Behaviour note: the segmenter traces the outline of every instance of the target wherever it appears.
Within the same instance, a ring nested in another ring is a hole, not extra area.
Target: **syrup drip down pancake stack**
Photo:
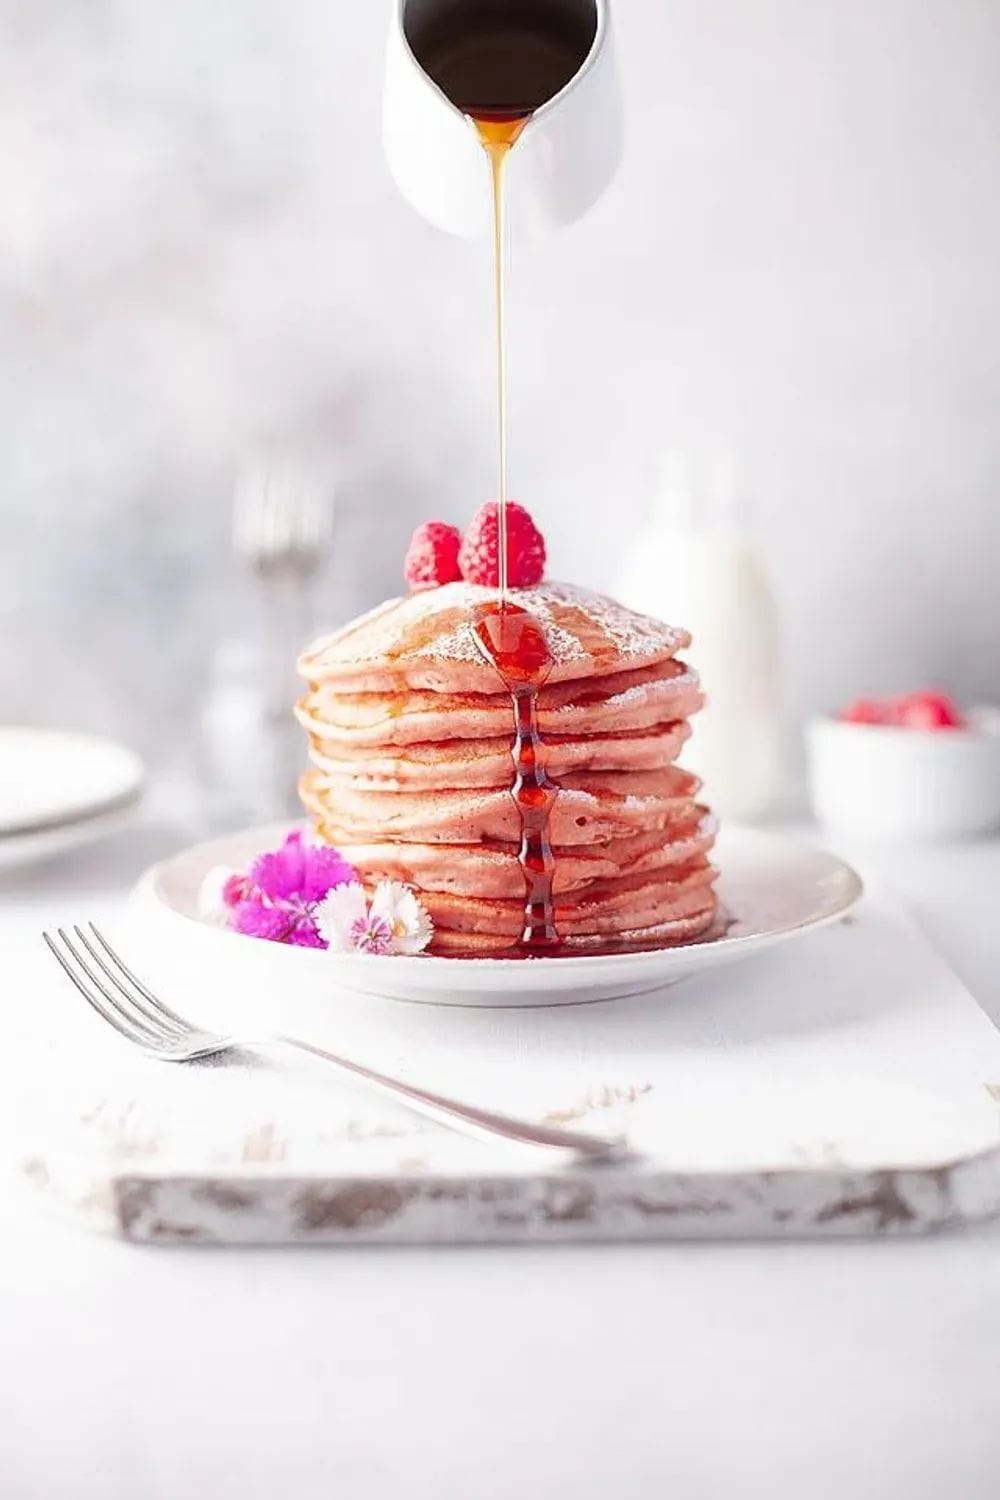
[[[391,601],[311,646],[298,662],[308,687],[296,711],[309,736],[311,767],[301,779],[301,795],[321,841],[337,846],[370,883],[386,878],[411,884],[434,921],[433,953],[481,956],[516,951],[524,928],[526,877],[522,847],[523,817],[514,796],[512,695],[476,639],[476,615],[498,607],[498,590],[455,581]],[[552,582],[511,591],[510,599],[541,630],[549,659],[544,681],[534,696],[540,756],[554,793],[546,829],[552,857],[551,905],[560,947],[582,953],[623,945],[645,947],[693,940],[712,927],[716,906],[710,855],[715,823],[697,800],[698,780],[675,764],[701,700],[697,677],[676,655],[690,643],[686,632],[633,613],[602,596]]]

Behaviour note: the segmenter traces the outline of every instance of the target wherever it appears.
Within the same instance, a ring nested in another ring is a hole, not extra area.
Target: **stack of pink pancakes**
[[[457,582],[391,601],[310,647],[298,664],[309,686],[296,711],[310,738],[312,767],[301,779],[301,794],[321,839],[341,849],[370,883],[387,877],[411,884],[435,921],[433,952],[487,953],[514,947],[523,928],[525,880],[519,861],[520,813],[512,795],[512,699],[474,639],[473,611],[497,598],[494,590]],[[584,951],[619,941],[649,945],[689,939],[704,932],[714,919],[713,821],[696,800],[698,780],[674,764],[701,700],[696,676],[675,655],[690,642],[686,633],[626,610],[607,598],[559,584],[544,584],[512,594],[543,628],[553,665],[537,699],[546,773],[560,788],[551,817],[556,925],[564,945]]]

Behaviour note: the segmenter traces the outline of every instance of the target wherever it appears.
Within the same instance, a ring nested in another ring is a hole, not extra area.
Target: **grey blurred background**
[[[409,529],[430,514],[462,521],[494,488],[489,250],[430,230],[397,195],[381,157],[379,111],[386,0],[0,0],[0,246],[2,453],[0,582],[2,718],[108,730],[161,759],[189,719],[216,639],[253,628],[255,600],[229,550],[233,473],[254,443],[319,446],[338,482],[337,543],[320,610],[330,624],[397,588]],[[583,223],[551,239],[514,247],[510,323],[512,493],[533,508],[548,534],[554,576],[608,584],[619,547],[648,504],[656,456],[664,447],[728,451],[752,506],[786,620],[789,697],[798,714],[854,694],[940,682],[965,696],[1000,697],[1000,423],[997,418],[1000,335],[1000,7],[995,0],[618,0],[617,18],[629,137],[624,167],[612,190]]]

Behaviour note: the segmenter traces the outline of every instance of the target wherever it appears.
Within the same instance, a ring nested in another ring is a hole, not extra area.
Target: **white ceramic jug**
[[[483,149],[466,114],[435,83],[420,60],[428,61],[427,38],[476,23],[478,12],[495,21],[499,0],[395,0],[389,36],[383,114],[384,145],[390,169],[405,198],[431,223],[458,235],[486,234],[491,224],[491,202]],[[615,173],[622,149],[621,103],[611,38],[609,0],[533,0],[523,8],[528,24],[549,22],[591,40],[575,72],[558,92],[535,110],[518,140],[507,167],[508,188],[520,232],[564,225],[578,218],[596,201]]]

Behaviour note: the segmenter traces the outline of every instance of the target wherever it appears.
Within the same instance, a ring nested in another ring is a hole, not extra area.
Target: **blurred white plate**
[[[731,922],[725,936],[651,952],[522,960],[353,956],[285,946],[231,933],[198,918],[198,893],[205,875],[220,864],[244,870],[259,851],[277,846],[287,829],[276,825],[198,845],[150,869],[136,888],[136,906],[148,928],[153,956],[166,954],[181,981],[222,997],[219,1019],[224,1019],[226,996],[235,997],[241,1019],[307,1036],[329,1032],[338,992],[346,989],[389,999],[461,1006],[511,1007],[605,1000],[655,990],[687,974],[734,961],[837,919],[855,904],[863,891],[860,879],[851,868],[832,855],[778,834],[728,827],[720,838],[716,859],[721,872],[719,892]]]
[[[87,735],[27,727],[0,727],[0,845],[6,840],[67,828],[122,808],[134,800],[140,790],[144,774],[142,763],[133,752],[115,743]]]
[[[132,799],[108,812],[28,833],[0,837],[0,872],[44,862],[117,832],[129,826],[139,797],[137,792]]]

